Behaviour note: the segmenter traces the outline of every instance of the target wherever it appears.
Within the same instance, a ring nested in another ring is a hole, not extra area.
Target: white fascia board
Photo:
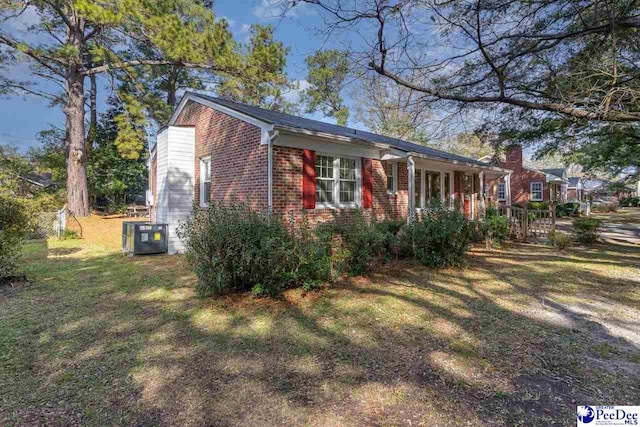
[[[435,156],[431,156],[420,153],[410,152],[412,153],[407,153],[415,158],[421,158],[450,165],[459,167],[463,167],[475,171],[491,171],[496,173],[500,176],[506,175],[512,172],[511,170],[494,166],[483,166],[467,162],[456,160],[443,158]]]
[[[318,132],[304,129],[285,126],[275,126],[280,130],[287,133],[307,135],[331,140],[334,142],[348,143],[371,147],[375,147],[381,149],[388,149],[392,147],[387,144],[377,143],[365,140],[355,137],[354,138],[322,132]]]
[[[273,144],[278,146],[301,149],[308,149],[329,155],[340,156],[363,157],[377,159],[381,159],[381,150],[369,144],[361,144],[339,140],[303,133],[293,133],[279,129],[277,137],[274,138]]]

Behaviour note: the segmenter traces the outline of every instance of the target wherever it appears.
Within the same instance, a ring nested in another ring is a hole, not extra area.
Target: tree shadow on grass
[[[552,297],[553,288],[537,283],[549,275],[527,262],[500,267],[483,254],[473,255],[468,267],[461,270],[432,270],[407,264],[380,269],[369,277],[346,280],[317,293],[304,296],[298,291],[287,292],[280,300],[258,300],[245,295],[211,299],[199,299],[193,292],[194,279],[181,257],[126,258],[116,255],[76,258],[74,253],[64,262],[49,257],[31,270],[38,285],[0,309],[1,319],[6,322],[1,341],[9,353],[3,364],[2,382],[11,393],[0,411],[0,419],[19,424],[42,419],[49,424],[209,425],[394,424],[548,425],[573,423],[576,402],[629,401],[637,394],[637,377],[614,370],[630,352],[639,353],[637,344],[612,334],[598,322]],[[602,342],[622,351],[605,360],[591,349]],[[591,294],[608,279],[604,276],[576,282]],[[31,304],[45,294],[53,297],[45,307]],[[568,280],[578,279],[582,267],[577,263]],[[517,267],[522,270],[517,278],[511,277]]]

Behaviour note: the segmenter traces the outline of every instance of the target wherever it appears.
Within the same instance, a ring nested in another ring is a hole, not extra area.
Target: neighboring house
[[[567,201],[584,201],[584,194],[583,179],[580,177],[568,177],[567,197]]]
[[[622,181],[612,181],[597,179],[589,179],[584,181],[584,191],[585,197],[591,200],[603,200],[612,201],[615,199],[621,199],[626,197],[630,197],[636,194],[637,187],[630,184],[626,184]]]
[[[568,183],[566,169],[549,169],[537,170],[523,166],[523,155],[521,146],[514,145],[507,149],[505,160],[493,160],[494,165],[513,171],[511,174],[489,182],[486,189],[488,197],[492,201],[508,205],[512,203],[523,204],[532,201],[546,202],[551,201],[565,202],[567,197],[567,187]],[[486,157],[479,160],[487,160]]]
[[[410,211],[418,213],[436,202],[463,209],[468,217],[477,217],[484,204],[484,195],[480,190],[483,180],[495,180],[509,172],[499,167],[401,140],[193,93],[186,92],[167,126],[160,131],[150,154],[150,196],[152,221],[170,224],[169,251],[173,253],[184,250],[174,231],[178,223],[188,218],[193,204],[205,208],[212,202],[246,201],[255,209],[269,210],[277,217],[300,224],[303,216],[312,224],[334,221],[345,222],[352,220],[356,207],[375,219],[406,220]]]

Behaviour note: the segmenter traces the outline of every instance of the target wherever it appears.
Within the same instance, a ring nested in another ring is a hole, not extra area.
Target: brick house
[[[483,181],[496,179],[510,172],[503,168],[405,141],[198,94],[187,92],[183,97],[168,125],[160,131],[150,153],[150,199],[152,221],[170,224],[169,252],[181,252],[184,248],[175,234],[176,225],[189,216],[193,203],[205,208],[211,200],[222,202],[240,200],[250,204],[254,209],[269,210],[276,216],[286,220],[292,218],[299,224],[304,215],[311,224],[334,221],[349,221],[357,207],[376,219],[407,220],[409,211],[419,213],[437,201],[463,210],[469,218],[478,217],[484,208]]]
[[[513,204],[523,204],[536,201],[543,202],[555,201],[564,203],[567,199],[568,180],[566,170],[562,169],[547,169],[537,170],[523,166],[523,157],[522,148],[516,144],[507,149],[505,160],[493,161],[494,165],[510,170],[511,173],[499,178],[489,181],[486,188],[487,196],[490,201],[508,205]],[[487,161],[490,159],[486,157],[480,161]]]

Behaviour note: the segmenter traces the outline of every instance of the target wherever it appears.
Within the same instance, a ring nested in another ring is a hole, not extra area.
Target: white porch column
[[[440,193],[441,203],[444,208],[446,202],[445,197],[445,180],[444,175],[445,177],[445,171],[440,171]]]
[[[479,217],[480,219],[484,219],[486,210],[485,209],[485,176],[484,171],[480,171],[479,176],[480,186],[479,184],[480,189],[479,208]]]
[[[454,176],[455,170],[454,172],[453,170],[449,172],[449,206],[452,210],[453,209],[455,205],[455,199],[454,180]]]
[[[415,163],[413,157],[409,155],[407,158],[408,180],[408,202],[407,223],[411,223],[415,216]]]
[[[510,173],[506,175],[505,180],[506,203],[507,209],[507,215],[510,219],[511,215],[512,197],[511,190],[511,173]]]

